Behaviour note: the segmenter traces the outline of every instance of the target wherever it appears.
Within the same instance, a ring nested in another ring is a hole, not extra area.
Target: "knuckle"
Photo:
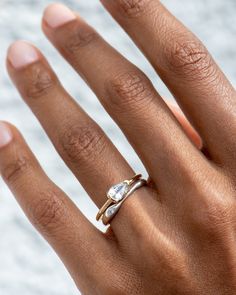
[[[105,141],[105,136],[103,132],[96,126],[92,124],[86,126],[80,127],[65,128],[67,129],[62,137],[61,141],[61,145],[63,150],[63,153],[67,156],[69,161],[73,162],[78,161],[85,161],[89,159],[94,159],[104,151],[106,145]]]
[[[71,24],[71,26],[67,27],[64,36],[67,36],[65,41],[63,41],[63,45],[62,43],[63,49],[67,52],[65,53],[73,54],[78,52],[80,48],[84,47],[88,45],[96,39],[98,38],[98,34],[90,27],[86,25],[78,25],[76,22],[75,24]]]
[[[147,235],[147,241],[150,263],[154,265],[159,262],[160,263],[161,262],[170,268],[171,273],[178,273],[178,269],[179,271],[183,269],[184,269],[185,263],[185,258],[182,252],[175,244],[176,243],[172,242],[166,241],[165,245],[165,249],[164,253],[161,251],[158,245],[159,243],[159,238],[162,233],[161,232],[155,225],[153,225],[151,231],[153,233]],[[163,236],[164,240],[167,236]],[[171,263],[175,260],[175,264]],[[142,246],[145,247],[144,243]]]
[[[235,208],[234,200],[224,199],[217,197],[213,197],[211,194],[211,199],[208,199],[202,202],[200,207],[194,215],[194,221],[195,225],[206,233],[208,237],[225,236],[221,234],[226,234],[231,228],[234,222],[234,217],[233,213]]]
[[[146,236],[146,240],[139,245],[147,252],[145,258],[148,262],[150,267],[153,269],[152,274],[154,280],[161,276],[162,269],[156,267],[156,265],[161,265],[167,270],[169,274],[173,279],[184,282],[184,287],[181,294],[186,294],[184,288],[188,289],[190,287],[188,283],[189,273],[189,267],[187,254],[174,242],[170,240],[168,236],[164,234],[153,224],[153,229],[149,230],[150,231]],[[161,243],[162,246],[160,250],[160,236],[164,236]],[[176,288],[176,286],[169,284],[169,289]],[[142,270],[142,263],[140,260],[140,267]],[[161,250],[164,249],[164,251]]]
[[[117,281],[115,285],[113,284],[109,284],[105,287],[104,294],[111,295],[124,295],[128,293],[125,293],[124,288],[121,288],[123,287],[119,285],[118,286]]]
[[[123,295],[127,294],[134,295],[139,295],[144,294],[145,291],[143,289],[143,283],[142,279],[134,268],[135,267],[127,266],[125,263],[123,266],[122,264],[122,269],[117,268],[119,269],[113,270],[113,272],[112,277],[109,284],[106,287],[105,293],[103,294],[118,295]]]
[[[36,203],[35,201],[28,210],[29,212],[30,218],[35,227],[39,230],[46,235],[51,235],[65,223],[66,214],[65,209],[65,205],[62,200],[58,197],[57,193],[53,191],[41,193],[40,199],[39,197]]]
[[[124,295],[128,293],[125,293],[125,291],[121,289],[121,287],[117,285],[117,282],[116,285],[107,284],[109,285],[107,286],[106,286],[103,294],[112,295]]]
[[[212,59],[210,55],[204,46],[198,41],[181,41],[173,43],[175,44],[167,51],[167,58],[172,69],[179,74],[184,75],[186,78],[196,80],[202,80],[212,75],[212,73],[214,70]]]
[[[17,156],[17,158],[12,162],[5,167],[2,173],[2,175],[4,179],[7,183],[13,183],[24,173],[28,170],[30,161],[24,156]]]
[[[46,70],[39,65],[36,65],[32,70],[29,77],[28,78],[28,83],[27,83],[25,91],[27,98],[32,99],[36,99],[44,96],[48,94],[55,85],[57,82],[55,75],[50,71]]]
[[[109,102],[119,109],[124,109],[122,108],[127,106],[130,108],[137,108],[137,105],[147,105],[147,103],[153,96],[153,87],[151,83],[147,77],[141,72],[126,72],[116,76],[112,79],[108,81],[108,85],[107,89],[110,97]]]
[[[147,4],[150,0],[149,1],[145,0],[118,0],[118,4],[120,8],[123,15],[130,18],[137,17],[145,12],[147,7]]]

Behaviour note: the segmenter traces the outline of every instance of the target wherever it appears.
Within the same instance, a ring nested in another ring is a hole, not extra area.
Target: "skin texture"
[[[149,185],[140,189],[124,203],[105,234],[94,227],[64,193],[49,180],[16,128],[6,122],[11,134],[11,140],[0,149],[0,166],[1,174],[29,219],[56,251],[66,266],[81,292],[86,295],[118,295],[122,294],[137,295],[145,294],[156,295],[198,295],[202,294],[227,295],[236,294],[236,252],[235,248],[236,230],[235,198],[236,192],[236,114],[236,92],[200,41],[166,10],[160,2],[155,0],[101,0],[104,6],[127,32],[146,56],[175,97],[183,112],[163,100],[144,73],[122,56],[79,16],[74,13],[74,19],[59,24],[55,20],[51,26],[47,19],[55,6],[51,6],[45,11],[42,27],[45,34],[63,56],[83,78],[124,133],[146,167],[150,180]],[[62,86],[41,52],[35,48],[37,59],[24,65],[14,64],[11,49],[8,54],[7,65],[10,76],[24,99],[40,122],[63,159],[99,208],[105,201],[104,194],[110,186],[134,175],[134,171],[100,128],[70,96]],[[97,171],[102,171],[98,181]]]

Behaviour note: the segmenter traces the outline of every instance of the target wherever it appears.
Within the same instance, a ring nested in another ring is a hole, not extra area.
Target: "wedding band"
[[[97,220],[103,219],[102,220],[104,224],[108,224],[109,222],[115,215],[118,211],[121,205],[125,200],[130,195],[139,188],[146,184],[146,180],[140,178],[143,176],[141,174],[137,174],[132,178],[128,180],[124,180],[124,181],[112,186],[107,193],[107,197],[108,199],[98,212],[96,217],[96,221]]]

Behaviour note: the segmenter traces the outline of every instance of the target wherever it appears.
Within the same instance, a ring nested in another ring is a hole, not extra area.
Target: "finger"
[[[105,193],[111,184],[118,182],[124,179],[132,177],[134,172],[101,129],[81,108],[70,96],[63,88],[56,76],[41,53],[34,47],[27,43],[19,41],[13,44],[10,48],[8,54],[7,64],[10,75],[19,91],[46,131],[62,158],[78,179],[99,208],[104,203],[105,197]]]
[[[80,108],[64,89],[43,56],[36,48],[29,44],[24,42],[19,41],[10,47],[8,54],[7,64],[10,75],[21,94],[34,113],[37,117],[51,139],[58,152],[75,175],[98,207],[102,206],[106,200],[106,193],[111,185],[133,177],[134,172],[97,124]],[[124,213],[119,219],[119,223],[113,223],[113,229],[116,234],[118,230],[119,239],[127,235],[127,226],[131,220],[127,221],[127,217]]]
[[[227,80],[201,42],[167,11],[160,1],[146,0],[141,1],[109,0],[100,0],[114,17],[128,33],[146,55],[158,73],[177,99],[178,102],[190,121],[199,133],[203,140],[204,145],[213,159],[218,162],[226,161],[232,165],[232,156],[235,157],[235,142],[234,138],[236,121],[235,119],[236,99],[235,91]]]
[[[44,15],[43,28],[47,36],[63,55],[71,64],[84,78],[97,95],[110,115],[114,118],[124,132],[144,163],[152,179],[160,183],[159,190],[170,190],[170,182],[179,187],[182,180],[182,174],[176,175],[175,171],[177,170],[186,172],[186,167],[191,170],[197,167],[192,165],[195,159],[200,165],[204,162],[199,153],[186,136],[177,121],[164,102],[156,92],[151,83],[140,70],[130,63],[112,48],[89,26],[79,17],[76,19],[74,14],[70,12],[72,18],[69,22],[66,17],[62,19],[63,11],[66,16],[69,13],[67,8],[63,9],[61,5],[52,5],[47,8]],[[191,158],[186,156],[186,150],[191,154]],[[189,175],[193,175],[190,171]],[[173,179],[177,180],[173,183]]]
[[[4,122],[0,122],[0,172],[3,178],[15,196],[20,205],[32,223],[52,246],[56,251],[78,284],[82,286],[87,281],[88,276],[95,277],[97,272],[104,268],[102,263],[106,250],[109,254],[109,247],[103,236],[81,213],[69,198],[53,183],[49,180],[20,134],[14,127]],[[96,257],[96,263],[94,263],[92,269],[88,262],[92,257]]]
[[[168,105],[171,110],[181,125],[188,136],[196,146],[199,149],[203,148],[202,147],[202,141],[200,136],[199,135],[186,118],[179,107],[172,103],[168,102],[167,103]]]

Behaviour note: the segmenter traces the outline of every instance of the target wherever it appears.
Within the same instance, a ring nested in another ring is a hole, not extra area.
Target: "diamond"
[[[118,202],[123,199],[126,194],[127,193],[129,189],[129,185],[125,182],[121,182],[121,183],[115,185],[110,188],[107,194],[108,198],[109,197],[116,202]]]
[[[111,206],[107,209],[105,213],[106,217],[109,217],[113,215],[116,211],[116,205],[112,205],[114,206]]]

